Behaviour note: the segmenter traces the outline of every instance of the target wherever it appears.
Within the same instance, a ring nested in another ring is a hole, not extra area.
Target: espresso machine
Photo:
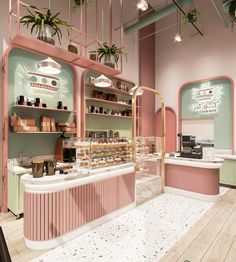
[[[197,144],[195,138],[195,136],[185,135],[181,135],[181,143],[182,145],[180,153],[180,157],[188,158],[201,159],[202,159],[202,148],[201,144]]]

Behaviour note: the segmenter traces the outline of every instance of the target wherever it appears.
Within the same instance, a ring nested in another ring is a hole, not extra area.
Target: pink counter
[[[175,188],[203,195],[215,196],[219,195],[219,176],[220,168],[222,164],[223,160],[221,159],[217,159],[214,161],[208,161],[208,162],[201,160],[184,159],[178,158],[166,158],[165,161],[165,175],[166,179],[165,182],[167,187]]]
[[[25,185],[24,200],[24,233],[26,246],[32,249],[46,249],[54,247],[65,242],[119,214],[134,207],[135,199],[135,183],[134,168],[132,166],[89,176],[66,181],[61,181],[53,183],[40,184],[37,179],[33,182],[22,181]]]

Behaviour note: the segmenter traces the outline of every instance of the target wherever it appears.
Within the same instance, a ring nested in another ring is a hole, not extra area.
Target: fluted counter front
[[[24,185],[24,228],[25,242],[27,247],[38,250],[51,248],[61,244],[111,219],[135,206],[135,183],[134,168],[132,164],[123,166],[95,171],[83,177],[78,177],[71,175],[63,176],[57,175],[50,177],[45,177],[38,179],[34,179],[28,175],[22,176],[22,181]]]

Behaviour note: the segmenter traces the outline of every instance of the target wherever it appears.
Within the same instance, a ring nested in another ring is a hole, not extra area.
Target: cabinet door
[[[235,185],[236,184],[235,177],[235,167],[236,161],[230,160],[225,160],[220,170],[220,182],[223,183],[231,185]]]

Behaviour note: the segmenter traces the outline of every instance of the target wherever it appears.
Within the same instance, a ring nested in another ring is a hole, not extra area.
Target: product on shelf
[[[17,103],[19,105],[24,105],[25,104],[24,100],[24,96],[22,95],[20,96],[19,97]]]
[[[119,138],[103,138],[101,139],[75,139],[74,145],[77,149],[77,163],[82,167],[94,168],[115,165],[130,162],[131,160],[131,145],[129,139]],[[126,156],[130,156],[127,159]]]
[[[33,118],[25,118],[24,116],[24,118],[17,116],[11,116],[11,126],[35,126],[35,119]]]
[[[75,123],[71,122],[57,122],[56,124],[57,126],[70,127],[75,127]]]
[[[35,132],[37,131],[37,127],[35,126],[13,126],[12,129],[13,132]]]
[[[37,127],[35,125],[35,119],[33,118],[22,118],[18,116],[11,116],[11,128],[13,132],[35,132],[37,131]]]
[[[46,116],[41,116],[40,130],[43,132],[50,132],[51,130],[51,126],[50,128],[51,124],[51,118]]]
[[[75,123],[67,122],[57,122],[56,124],[58,131],[65,132],[76,132],[76,130]]]
[[[55,119],[51,117],[50,120],[50,131],[52,132],[56,132],[55,121]]]

